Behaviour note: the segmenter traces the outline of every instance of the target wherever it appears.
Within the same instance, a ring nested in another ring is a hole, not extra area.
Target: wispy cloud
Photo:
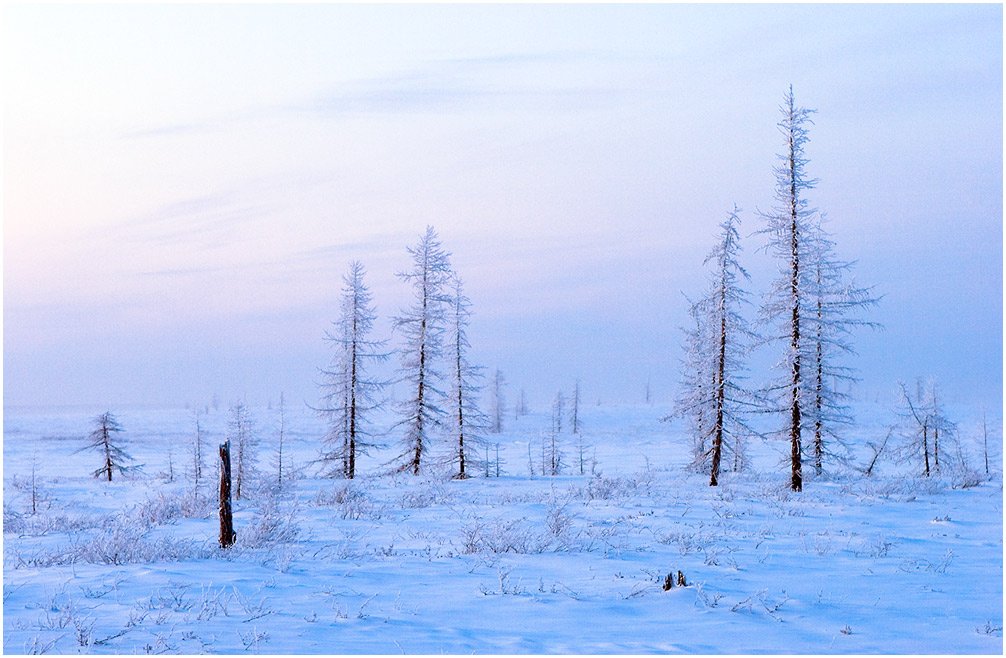
[[[222,244],[240,241],[242,235],[236,229],[243,224],[267,216],[274,208],[268,203],[248,201],[229,191],[207,195],[195,196],[168,203],[144,215],[128,219],[110,228],[101,229],[101,237],[132,243],[141,243],[169,246],[184,244],[191,246],[214,247]]]
[[[433,60],[396,73],[348,81],[289,102],[245,108],[229,113],[176,123],[138,127],[121,133],[123,139],[139,139],[169,137],[222,130],[238,124],[294,113],[304,113],[327,117],[366,114],[391,115],[427,112],[463,112],[487,109],[510,110],[523,108],[570,111],[593,108],[618,101],[635,90],[616,82],[617,76],[606,77],[600,72],[607,67],[629,61],[624,53],[616,56],[597,52],[517,53]],[[598,74],[592,81],[574,80],[569,73],[574,68],[593,71]]]
[[[599,103],[614,101],[630,91],[598,76],[588,83],[570,77],[569,64],[582,69],[588,63],[599,69],[610,60],[596,53],[560,53],[516,54],[437,60],[398,74],[355,81],[327,91],[300,108],[326,115],[361,113],[390,114],[434,111],[465,111],[488,108],[505,110],[540,107],[570,109],[596,107]]]

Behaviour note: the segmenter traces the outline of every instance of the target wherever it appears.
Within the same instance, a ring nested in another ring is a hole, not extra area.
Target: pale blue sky
[[[315,400],[316,370],[330,358],[321,334],[335,317],[340,278],[351,258],[365,262],[386,337],[389,317],[406,305],[408,292],[393,274],[409,265],[405,250],[430,223],[437,227],[475,303],[474,357],[542,401],[580,376],[588,398],[639,400],[648,376],[658,397],[669,400],[678,377],[678,326],[686,320],[682,292],[695,293],[703,278],[701,263],[719,223],[735,201],[742,209],[744,236],[762,227],[756,211],[771,206],[778,103],[791,82],[800,103],[818,109],[808,149],[811,174],[821,179],[810,200],[828,213],[842,257],[858,260],[857,279],[885,296],[874,316],[887,330],[858,336],[865,390],[886,394],[898,380],[936,374],[953,394],[1002,402],[1002,12],[1001,5],[784,6],[139,5],[4,7],[4,404],[204,403],[210,396]],[[767,288],[771,267],[758,235],[744,240],[756,293]]]

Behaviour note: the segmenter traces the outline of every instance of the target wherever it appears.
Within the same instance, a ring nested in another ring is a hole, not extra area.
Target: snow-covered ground
[[[725,475],[718,489],[684,468],[689,453],[681,425],[658,422],[668,411],[658,406],[592,406],[583,410],[585,474],[579,475],[577,440],[566,431],[561,436],[567,470],[554,478],[540,475],[540,443],[547,412],[514,419],[490,441],[500,447],[501,476],[454,481],[441,476],[381,475],[381,464],[395,453],[394,445],[361,458],[362,477],[352,482],[318,479],[313,465],[323,425],[308,411],[288,411],[287,458],[299,471],[279,492],[270,488],[277,410],[255,409],[263,486],[234,505],[238,543],[226,552],[216,546],[217,523],[211,481],[195,498],[187,471],[194,420],[190,410],[119,412],[129,449],[143,472],[108,483],[88,475],[100,465],[97,455],[78,451],[99,410],[4,410],[4,652],[185,653],[652,653],[1001,653],[1003,648],[1003,497],[997,437],[992,478],[962,489],[959,477],[916,478],[888,460],[868,479],[850,471],[808,481],[803,493],[788,492],[783,445],[755,444],[750,472]],[[203,416],[211,458],[226,429],[227,411],[223,408]],[[868,421],[856,437],[883,438],[886,411],[861,405]],[[664,576],[681,570],[688,585],[663,591]],[[31,515],[31,474],[34,461],[39,501]],[[972,439],[971,458],[984,471]],[[536,475],[529,475],[528,441]]]

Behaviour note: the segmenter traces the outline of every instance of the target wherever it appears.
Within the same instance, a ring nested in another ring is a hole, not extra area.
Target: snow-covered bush
[[[289,505],[284,508],[276,497],[269,496],[262,498],[259,509],[252,524],[238,531],[238,540],[241,546],[248,548],[270,548],[282,544],[293,543],[299,538],[302,532],[297,520],[299,510],[297,504]]]
[[[504,519],[500,518],[489,520],[478,518],[471,518],[461,525],[461,552],[465,554],[535,554],[547,551],[552,543],[552,538],[533,529],[525,519]]]
[[[354,520],[366,518],[378,519],[381,515],[375,508],[374,504],[363,490],[352,482],[348,481],[326,491],[319,491],[313,501],[316,506],[333,507],[337,508],[340,518]]]

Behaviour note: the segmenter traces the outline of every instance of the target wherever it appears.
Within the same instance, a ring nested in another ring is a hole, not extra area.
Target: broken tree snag
[[[665,578],[662,587],[663,591],[668,591],[674,587],[673,573],[669,572]]]
[[[223,548],[227,548],[235,543],[236,537],[233,527],[231,500],[231,477],[230,442],[228,441],[219,446],[220,462],[219,512],[220,524],[219,544]]]
[[[678,570],[677,573],[677,585],[680,587],[687,587],[686,579],[682,571]]]

